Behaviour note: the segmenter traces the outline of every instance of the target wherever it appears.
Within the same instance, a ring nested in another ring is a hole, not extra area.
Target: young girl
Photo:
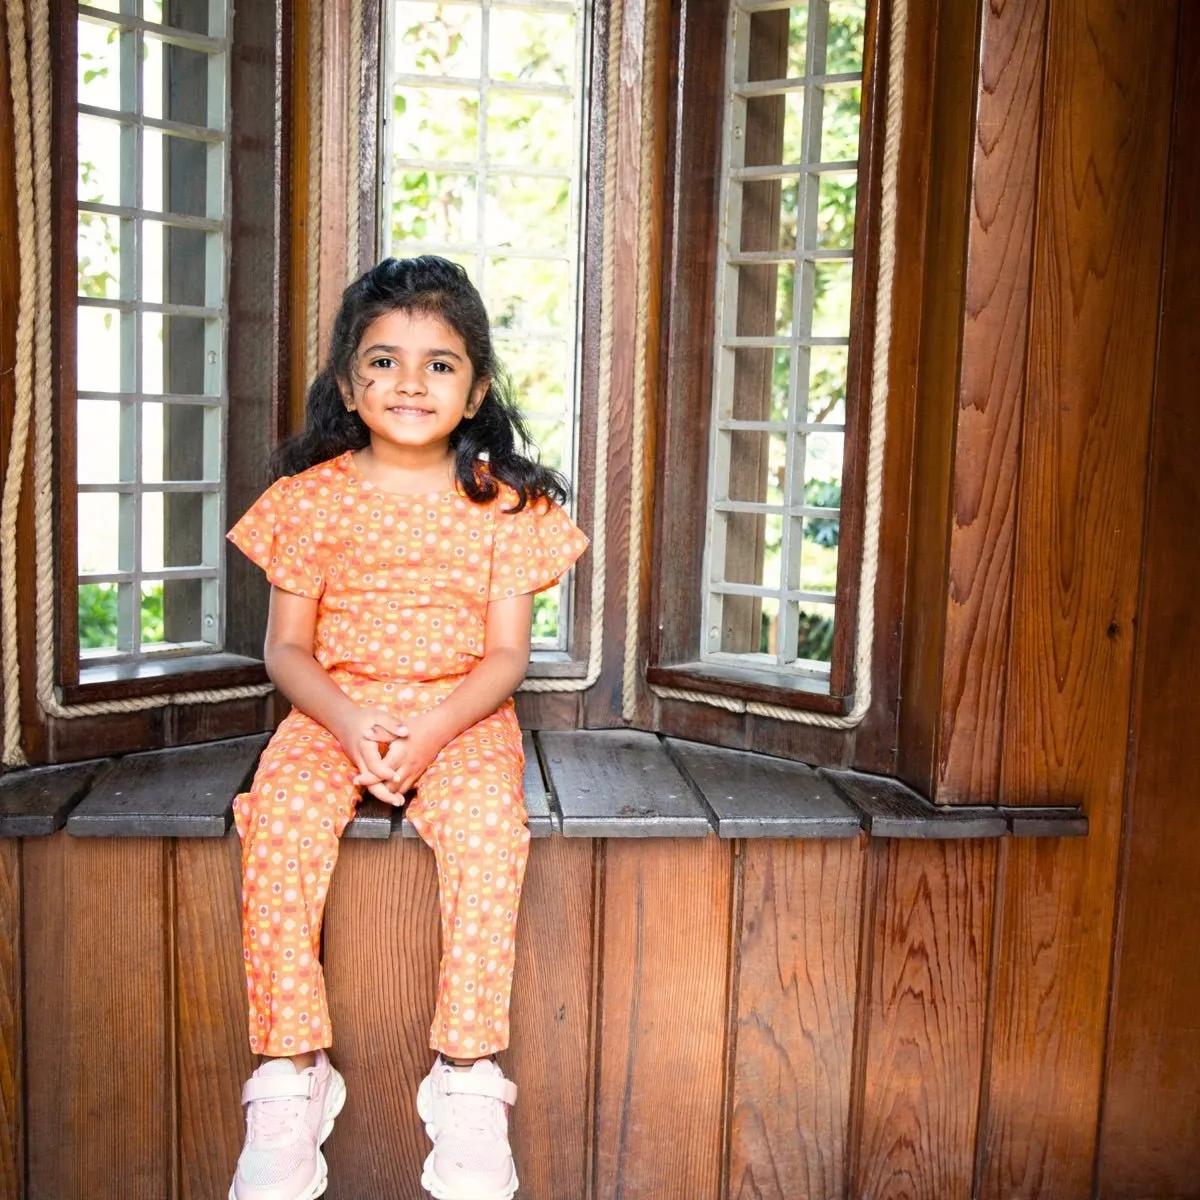
[[[237,797],[234,814],[243,845],[243,930],[251,1048],[264,1059],[243,1090],[248,1132],[230,1192],[231,1200],[311,1200],[325,1192],[327,1168],[320,1148],[345,1100],[345,1084],[324,1051],[333,1042],[318,951],[323,909],[341,835],[364,789],[398,806],[415,789],[406,813],[437,858],[443,950],[430,1045],[439,1055],[417,1093],[417,1108],[433,1143],[420,1182],[439,1200],[508,1200],[518,1185],[507,1137],[507,1112],[517,1093],[493,1059],[507,1044],[516,916],[528,846],[522,788],[523,752],[511,696],[527,671],[534,594],[559,580],[587,545],[559,504],[567,497],[563,478],[521,455],[525,430],[500,382],[483,303],[461,267],[435,257],[383,261],[348,288],[334,326],[330,359],[309,392],[306,429],[277,453],[277,480],[228,535],[273,584],[264,655],[271,678],[294,706],[265,749],[251,791]]]

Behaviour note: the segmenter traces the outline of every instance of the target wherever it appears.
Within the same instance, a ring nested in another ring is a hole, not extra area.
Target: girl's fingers
[[[371,730],[371,736],[378,741],[391,743],[395,738],[407,737],[407,728],[403,723],[393,720],[377,720]]]
[[[394,773],[390,767],[386,765],[384,760],[380,755],[377,745],[373,742],[368,740],[363,742],[359,765],[364,773],[373,775],[380,781],[392,779]]]
[[[395,793],[382,782],[378,782],[368,787],[368,792],[385,803],[395,807],[402,805],[404,798],[403,793]]]

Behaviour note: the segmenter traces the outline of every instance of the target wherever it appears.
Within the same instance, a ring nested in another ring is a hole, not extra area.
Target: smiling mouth
[[[391,414],[406,416],[410,416],[421,417],[433,415],[433,410],[421,407],[396,405],[398,406],[388,406],[387,411]]]

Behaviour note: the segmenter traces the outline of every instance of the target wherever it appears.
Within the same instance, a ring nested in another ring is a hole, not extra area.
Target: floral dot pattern
[[[582,553],[587,541],[562,509],[546,500],[509,514],[515,498],[506,488],[491,504],[476,504],[460,494],[398,495],[383,492],[361,477],[349,453],[274,484],[231,531],[229,539],[263,569],[273,586],[319,600],[314,657],[356,703],[387,708],[401,717],[427,711],[447,697],[482,656],[488,601],[550,587]],[[269,1055],[299,1053],[333,1043],[319,954],[323,910],[341,835],[360,798],[352,765],[331,733],[295,709],[277,729],[262,757],[251,789],[234,802],[243,849],[243,931],[251,1049]],[[523,802],[521,736],[511,701],[445,746],[418,783],[407,813],[437,860],[441,907],[442,957],[430,1045],[451,1054],[477,1057],[506,1047],[517,908],[529,842]]]

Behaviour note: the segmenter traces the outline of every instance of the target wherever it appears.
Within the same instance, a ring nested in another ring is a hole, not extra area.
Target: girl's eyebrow
[[[424,351],[424,358],[438,358],[447,357],[459,362],[463,361],[462,356],[448,348],[432,348]],[[394,355],[400,353],[401,347],[382,344],[375,344],[360,352],[364,356],[379,352],[383,352]]]

